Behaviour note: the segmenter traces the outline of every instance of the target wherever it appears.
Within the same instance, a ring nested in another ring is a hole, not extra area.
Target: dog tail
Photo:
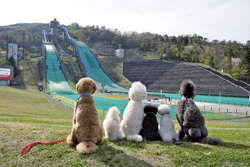
[[[87,153],[91,153],[97,150],[98,148],[98,147],[95,143],[91,142],[82,142],[80,143],[76,146],[77,152],[84,154]]]
[[[217,138],[212,138],[206,137],[202,139],[201,142],[201,143],[213,145],[224,145],[224,143],[221,139]]]
[[[142,142],[143,139],[141,135],[134,134],[136,135],[127,135],[127,137],[125,137],[129,140],[132,140],[138,142]]]
[[[117,118],[115,117],[119,116],[120,112],[118,108],[115,106],[113,106],[109,108],[108,112],[106,117],[113,118]]]

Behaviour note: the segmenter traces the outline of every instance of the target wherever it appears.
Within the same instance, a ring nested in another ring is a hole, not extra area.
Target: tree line
[[[23,48],[23,33],[25,30],[25,39],[24,50],[31,53],[35,53],[39,51],[38,45],[39,47],[41,44],[41,28],[44,27],[48,27],[48,24],[36,23],[20,23],[22,24],[17,24],[6,26],[0,26],[0,52],[3,51],[7,51],[7,39],[8,37],[8,41],[14,43],[18,45],[18,48],[21,52]],[[30,42],[30,46],[29,48],[29,44]]]
[[[148,32],[138,33],[135,31],[130,32],[126,31],[123,32],[117,29],[111,29],[104,26],[99,27],[98,25],[88,26],[83,27],[77,23],[73,23],[67,26],[71,34],[76,39],[85,42],[89,40],[93,42],[100,41],[105,41],[118,47],[118,44],[122,44],[123,48],[127,49],[134,48],[140,48],[140,50],[158,55],[160,59],[182,61],[205,64],[219,71],[230,75],[236,79],[242,80],[250,82],[250,40],[243,44],[236,41],[216,40],[208,41],[208,39],[197,34],[190,35],[168,36],[167,34],[161,35]],[[30,23],[28,24],[25,23],[21,24],[16,24],[8,26],[0,26],[0,51],[6,51],[7,49],[6,36],[14,43],[17,43],[20,49],[22,50],[23,35],[23,31],[25,31],[25,43],[24,50],[33,53],[39,50],[38,46],[41,45],[41,28],[43,27],[48,28],[48,33],[50,33],[49,24],[35,23]],[[59,39],[62,39],[63,33],[59,30]],[[31,39],[30,48],[29,47],[29,35]]]
[[[209,41],[206,37],[201,36],[197,34],[190,35],[168,36],[167,34],[163,35],[155,34],[148,32],[141,33],[133,32],[122,32],[117,29],[109,29],[104,26],[99,27],[98,25],[88,26],[83,27],[77,23],[72,23],[68,28],[73,37],[78,40],[83,41],[90,40],[94,42],[99,41],[106,41],[117,45],[121,43],[123,47],[127,49],[134,48],[139,48],[145,51],[152,52],[157,55],[161,58],[167,60],[173,60],[197,63],[201,63],[211,67],[219,71],[227,74],[238,80],[250,81],[250,40],[245,44],[240,43],[236,41],[216,40]]]

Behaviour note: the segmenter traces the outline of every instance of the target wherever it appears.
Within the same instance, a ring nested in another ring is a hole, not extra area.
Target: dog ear
[[[79,90],[80,92],[80,86],[78,82],[76,85],[76,91],[80,94]]]
[[[95,92],[97,88],[96,84],[94,82],[93,84],[93,90],[92,94],[95,93]]]

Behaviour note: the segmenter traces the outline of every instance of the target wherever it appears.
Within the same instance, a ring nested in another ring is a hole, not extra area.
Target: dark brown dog
[[[99,119],[98,114],[94,101],[93,97],[90,95],[92,94],[96,91],[97,87],[94,81],[90,78],[82,78],[76,85],[77,92],[81,95],[80,99],[75,103],[75,107],[73,121],[73,126],[71,134],[67,137],[67,143],[70,145],[77,145],[76,148],[78,152],[83,154],[88,153],[94,152],[98,147],[97,145],[102,144],[103,142],[103,130],[101,124],[99,123]]]

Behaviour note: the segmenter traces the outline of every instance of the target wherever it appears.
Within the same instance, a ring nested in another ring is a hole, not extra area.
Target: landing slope
[[[66,95],[64,94],[73,95],[79,95],[73,91],[68,85],[67,83],[61,67],[60,63],[54,50],[53,45],[45,45],[46,51],[46,73],[47,81],[52,92],[57,94],[60,95]]]
[[[79,97],[79,94],[73,91],[68,85],[62,70],[61,71],[60,63],[55,52],[54,47],[53,45],[45,45],[46,49],[46,73],[47,81],[52,92],[56,94],[70,99],[75,100]],[[94,100],[95,100],[95,104],[98,109],[102,109],[108,111],[108,109],[112,106],[116,105],[121,111],[120,115],[121,114],[122,115],[124,110],[127,106],[128,100],[115,99],[99,97],[97,96],[93,96]],[[93,78],[97,84],[94,76],[94,78]],[[94,75],[93,71],[91,74]],[[99,68],[95,68],[93,69],[97,69]]]
[[[125,88],[119,85],[112,80],[107,75],[102,69],[100,65],[96,59],[91,51],[86,44],[80,41],[75,41],[76,44],[80,54],[81,59],[85,69],[85,74],[86,72],[87,76],[91,78],[95,81],[98,88],[98,89],[102,88],[101,84],[105,84],[105,88],[109,90],[107,91],[116,91],[123,92],[127,92],[129,91]]]

